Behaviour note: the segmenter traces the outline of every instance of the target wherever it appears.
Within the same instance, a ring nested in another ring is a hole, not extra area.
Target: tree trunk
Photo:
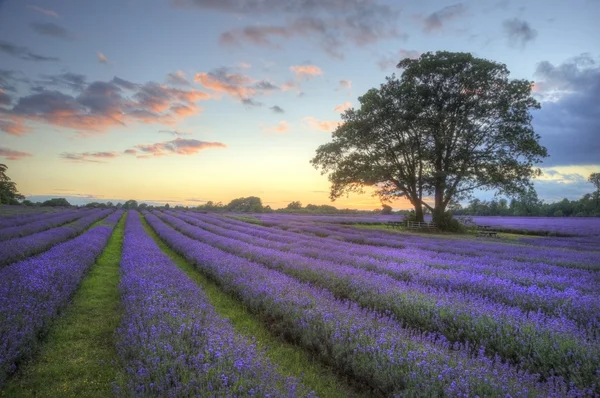
[[[420,200],[419,200],[415,198],[411,198],[413,199],[409,199],[415,210],[415,221],[418,222],[424,222],[424,219],[423,206]]]

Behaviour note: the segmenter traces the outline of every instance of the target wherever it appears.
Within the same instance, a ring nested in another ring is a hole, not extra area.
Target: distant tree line
[[[489,201],[476,199],[471,200],[467,206],[463,208],[459,206],[452,208],[454,215],[493,216],[533,216],[556,217],[600,217],[600,201],[597,193],[585,194],[580,200],[569,200],[566,198],[560,201],[546,204],[543,200],[539,200],[535,191],[530,191],[526,194],[522,195],[518,198],[514,198],[509,201],[506,199],[493,199]]]

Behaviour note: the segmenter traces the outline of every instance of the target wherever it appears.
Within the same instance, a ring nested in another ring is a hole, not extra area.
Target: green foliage
[[[263,211],[263,208],[261,198],[251,196],[249,197],[238,198],[231,201],[226,207],[227,211],[238,212],[252,212],[257,213]]]
[[[127,200],[122,206],[123,209],[136,209],[138,208],[138,204],[136,200]],[[118,205],[117,206],[118,208]]]
[[[386,204],[383,204],[382,207],[381,214],[384,215],[388,215],[392,214],[392,207]]]
[[[4,204],[17,205],[19,204],[18,200],[22,200],[26,198],[18,192],[16,187],[16,183],[12,181],[6,174],[7,166],[3,164],[0,164],[0,204]]]
[[[291,210],[297,210],[302,209],[302,205],[300,201],[293,201],[287,205],[286,209]]]
[[[327,175],[331,184],[330,196],[332,200],[351,192],[362,192],[365,186],[372,186],[382,201],[398,197],[406,197],[415,208],[416,219],[423,222],[423,207],[430,210],[435,218],[442,219],[448,204],[466,197],[476,188],[487,188],[506,194],[524,193],[531,184],[529,180],[540,172],[533,166],[547,155],[546,149],[539,145],[539,136],[533,130],[529,110],[539,108],[539,104],[531,95],[531,83],[526,80],[509,80],[506,65],[475,57],[467,53],[436,52],[423,54],[418,60],[404,59],[397,66],[404,70],[399,80],[393,75],[378,89],[372,89],[359,98],[360,108],[346,110],[342,115],[343,123],[333,132],[333,141],[319,147],[311,163]],[[425,202],[423,198],[430,195],[434,197],[434,205]]]
[[[41,203],[41,206],[63,207],[68,207],[72,205],[64,198],[52,198]]]

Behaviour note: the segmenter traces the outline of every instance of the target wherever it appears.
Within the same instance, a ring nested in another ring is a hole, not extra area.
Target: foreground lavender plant
[[[58,243],[63,242],[81,233],[95,222],[105,217],[114,211],[111,209],[105,210],[96,210],[72,223],[59,227],[48,229],[48,230],[19,238],[10,239],[0,242],[0,268],[4,265],[20,260],[39,253]]]
[[[290,397],[312,395],[293,378],[280,375],[255,346],[237,334],[226,320],[218,316],[201,289],[176,266],[144,231],[137,212],[130,211],[126,223],[121,264],[122,268],[121,290],[123,297],[124,315],[118,331],[118,350],[126,370],[115,391],[118,396],[263,396]]]
[[[79,237],[56,246],[41,255],[13,264],[0,270],[0,388],[4,383],[7,376],[15,370],[17,362],[29,356],[35,348],[38,336],[46,330],[51,320],[64,308],[79,285],[88,268],[92,265],[105,247],[114,227],[123,213],[120,210],[108,217],[102,225],[96,226]]]
[[[586,393],[570,386],[560,378],[550,377],[546,383],[539,383],[536,377],[496,360],[490,360],[481,352],[473,357],[468,355],[469,348],[457,344],[451,345],[442,336],[435,334],[423,334],[401,327],[392,317],[360,308],[356,303],[338,300],[330,293],[280,273],[191,239],[169,227],[154,215],[148,214],[146,219],[168,244],[216,281],[226,290],[236,295],[252,310],[270,323],[275,332],[282,333],[350,376],[366,383],[379,393],[385,395],[418,394],[424,396],[576,396]]]

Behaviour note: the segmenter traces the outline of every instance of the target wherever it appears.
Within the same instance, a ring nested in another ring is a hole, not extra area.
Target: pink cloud
[[[32,5],[28,5],[28,9],[29,8],[43,14],[57,18],[59,18],[59,15],[55,11],[47,9],[42,8],[38,6]]]
[[[184,155],[192,155],[209,148],[227,148],[225,144],[217,142],[206,142],[193,139],[187,139],[177,138],[174,140],[151,144],[144,144],[136,145],[135,150],[149,155],[140,155],[137,157],[162,156],[173,154]]]
[[[352,104],[348,101],[347,101],[344,103],[339,105],[334,108],[334,111],[338,112],[342,112],[352,107]]]
[[[314,117],[308,116],[303,119],[308,123],[311,128],[319,130],[328,132],[334,130],[343,123],[339,121],[333,121],[319,120]]]
[[[76,95],[63,93],[57,90],[42,90],[18,99],[12,109],[0,108],[0,130],[8,134],[19,135],[26,133],[29,129],[23,123],[27,121],[34,121],[78,130],[82,134],[101,132],[117,127],[127,127],[129,122],[152,124],[174,125],[181,119],[198,113],[203,109],[197,106],[196,102],[210,98],[210,94],[195,89],[183,90],[151,82],[138,85],[116,77],[108,82],[99,81],[81,84],[80,93]]]
[[[203,72],[197,73],[194,77],[194,81],[200,84],[206,88],[218,93],[223,93],[236,98],[248,98],[254,95],[256,90],[253,88],[247,86],[254,81],[248,76],[236,73],[231,73],[225,68],[220,68],[213,72]]]
[[[30,131],[31,129],[25,125],[22,119],[12,117],[11,120],[0,120],[0,130],[10,135],[15,135],[17,136],[22,135]]]
[[[299,65],[295,66],[290,66],[290,70],[298,76],[299,78],[310,79],[315,76],[321,75],[323,74],[322,70],[318,67],[314,65]]]
[[[18,151],[14,150],[4,147],[0,147],[0,157],[4,157],[9,160],[18,160],[27,157],[33,156],[32,154],[25,152]]]
[[[110,62],[108,58],[101,52],[97,52],[98,61],[101,63],[106,64],[108,64]]]
[[[340,79],[339,84],[341,87],[350,89],[352,86],[352,82],[348,80],[341,80]]]
[[[76,162],[86,162],[101,163],[105,163],[104,161],[95,159],[110,159],[114,158],[118,156],[115,152],[91,152],[75,153],[65,152],[60,155],[61,158],[71,161]]]
[[[288,121],[282,120],[273,126],[268,127],[263,125],[260,126],[262,131],[265,133],[286,133],[289,129]]]

